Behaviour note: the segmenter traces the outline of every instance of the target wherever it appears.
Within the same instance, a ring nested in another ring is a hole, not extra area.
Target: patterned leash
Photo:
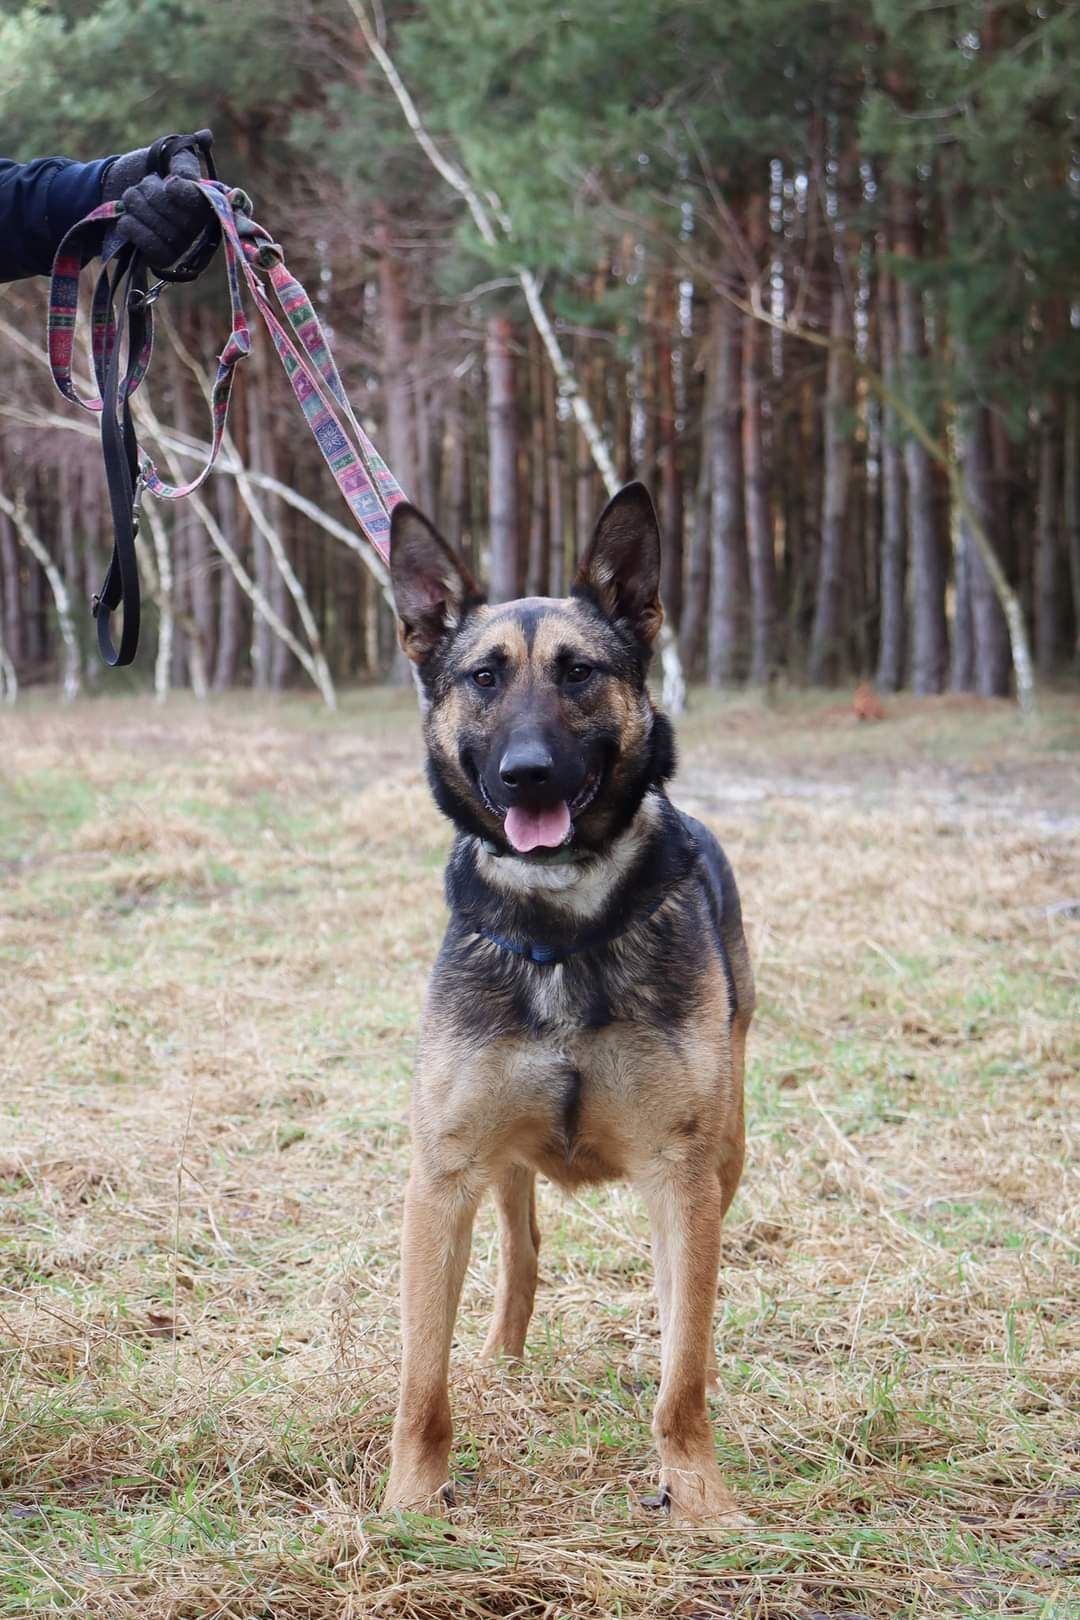
[[[150,458],[138,449],[129,401],[147,373],[153,344],[153,305],[168,281],[195,279],[216,250],[216,240],[198,243],[189,258],[148,289],[146,266],[130,244],[110,244],[111,224],[124,210],[118,201],[100,205],[66,234],[53,263],[48,322],[48,352],[54,380],[67,399],[102,416],[102,444],[114,526],[113,553],[102,588],[92,602],[101,653],[107,665],[131,664],[138,645],[140,605],[135,543],[142,490],[159,499],[178,500],[198,489],[215,465],[223,440],[236,365],[251,351],[251,333],[243,306],[245,285],[264,320],[292,388],[322,454],[359,527],[384,562],[389,558],[390,512],[405,496],[352,411],[321,325],[306,291],[286,267],[282,248],[254,218],[247,193],[218,182],[211,165],[211,177],[197,179],[217,220],[225,252],[232,328],[220,356],[211,393],[212,435],[209,459],[196,477],[184,485],[169,485],[160,478]],[[85,261],[100,252],[102,265],[91,303],[91,354],[99,395],[86,399],[73,387],[72,362],[80,275]],[[119,648],[113,642],[109,616],[121,604],[125,610]],[[271,306],[260,271],[265,273],[275,293],[283,320]],[[168,166],[167,142],[160,161]],[[121,375],[122,352],[126,351],[126,368]]]

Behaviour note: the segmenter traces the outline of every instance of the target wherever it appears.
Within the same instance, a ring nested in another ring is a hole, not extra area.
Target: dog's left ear
[[[456,630],[468,608],[485,600],[467,567],[422,514],[405,501],[394,508],[391,517],[390,574],[398,620],[398,638],[403,651],[416,665],[422,665],[436,649],[442,639]]]
[[[633,481],[617,493],[609,502],[598,519],[594,535],[573,582],[570,593],[591,598],[611,620],[625,622],[637,638],[647,646],[655,640],[664,619],[659,593],[660,571],[660,533],[652,501],[643,484]]]

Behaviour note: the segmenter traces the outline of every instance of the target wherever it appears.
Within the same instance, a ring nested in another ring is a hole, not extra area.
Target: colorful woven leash
[[[54,380],[65,397],[89,411],[102,413],[102,438],[114,525],[114,551],[102,590],[93,601],[100,649],[107,664],[130,664],[136,653],[139,625],[139,589],[134,547],[138,504],[143,488],[158,499],[179,500],[200,487],[215,464],[223,442],[236,364],[250,352],[251,334],[243,304],[245,285],[262,316],[292,388],[322,454],[359,527],[384,562],[389,558],[390,513],[405,495],[359,423],[348,400],[324,332],[306,290],[285,266],[283,249],[251,216],[251,204],[245,192],[205,177],[198,181],[218,222],[225,254],[231,314],[230,335],[219,357],[211,394],[212,436],[208,460],[196,477],[182,485],[168,485],[136,445],[129,401],[147,373],[153,346],[153,304],[166,281],[146,291],[146,268],[130,246],[109,247],[109,226],[123,212],[120,202],[104,203],[72,228],[61,244],[53,264],[48,321],[48,352]],[[91,306],[91,354],[99,395],[85,399],[73,386],[72,365],[80,273],[94,252],[104,255]],[[113,643],[108,618],[123,602],[124,622],[119,649]],[[260,270],[267,274],[285,321],[281,320],[269,301]],[[126,336],[127,370],[120,376],[120,358]]]

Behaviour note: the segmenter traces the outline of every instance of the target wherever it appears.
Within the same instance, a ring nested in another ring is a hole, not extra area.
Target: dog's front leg
[[[419,1508],[442,1490],[450,1500],[448,1465],[452,1429],[448,1389],[448,1368],[453,1326],[471,1244],[471,1232],[480,1191],[461,1175],[434,1175],[416,1162],[405,1196],[402,1254],[402,1384],[392,1440],[392,1463],[383,1508]]]
[[[644,1186],[661,1273],[662,1368],[660,1390],[652,1424],[661,1464],[661,1486],[668,1499],[673,1521],[684,1525],[745,1523],[716,1463],[714,1437],[705,1404],[713,1353],[712,1328],[719,1265],[722,1200],[720,1184],[714,1169],[686,1162],[659,1166]]]

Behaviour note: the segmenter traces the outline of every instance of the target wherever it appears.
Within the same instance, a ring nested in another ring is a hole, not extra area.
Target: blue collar
[[[502,949],[529,960],[538,965],[550,966],[562,963],[572,952],[560,952],[552,948],[529,942],[517,943],[502,936],[482,929],[476,929],[477,934],[482,938],[496,945]]]
[[[621,927],[595,935],[588,935],[572,946],[563,950],[529,941],[518,942],[480,927],[472,929],[476,935],[506,951],[542,966],[560,965],[572,956],[590,948],[600,948],[609,944],[633,926],[646,922],[657,912],[669,897],[670,890],[663,890],[646,912],[630,917]]]

